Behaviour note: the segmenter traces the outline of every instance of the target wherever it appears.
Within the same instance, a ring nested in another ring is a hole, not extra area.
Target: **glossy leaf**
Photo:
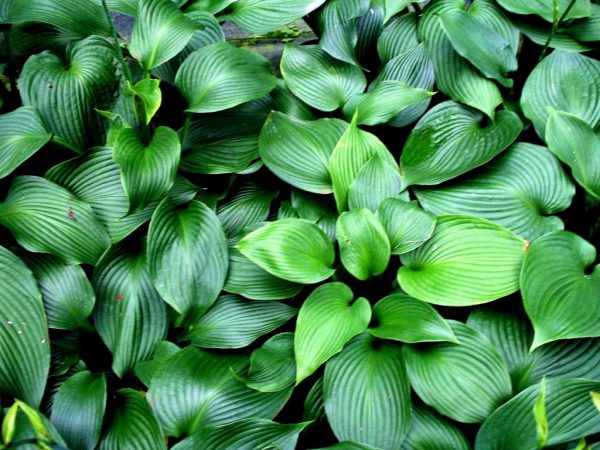
[[[533,14],[538,15],[547,21],[552,23],[554,20],[554,6],[552,2],[546,2],[542,0],[534,0],[530,2],[521,2],[517,0],[499,0],[498,3],[504,8],[512,13],[528,15]],[[568,0],[557,0],[558,8],[558,17],[562,17],[565,13],[570,3],[573,3],[566,15],[564,19],[570,19],[590,16],[590,0],[575,0],[572,2]]]
[[[217,207],[217,215],[228,235],[234,236],[240,233],[243,229],[256,223],[265,221],[268,217],[271,203],[277,196],[279,192],[268,189],[253,183],[244,183],[238,189],[233,192],[231,197]]]
[[[294,351],[294,334],[288,332],[275,335],[269,339],[260,347],[252,352],[250,359],[250,366],[248,372],[242,379],[248,387],[263,392],[276,392],[287,388],[293,385],[296,379],[296,367]]]
[[[355,179],[351,183],[348,195],[348,205],[350,209],[362,208],[366,208],[373,212],[375,212],[382,202],[391,197],[394,198],[400,197],[403,189],[401,176],[397,165],[390,160],[385,153],[380,152],[374,154],[362,167],[358,172]]]
[[[417,35],[417,15],[413,12],[401,15],[395,17],[387,23],[385,28],[382,32],[377,42],[377,51],[382,62],[386,63],[398,56],[407,52],[415,48],[420,44]]]
[[[407,436],[402,445],[401,450],[443,450],[450,448],[457,450],[470,450],[471,446],[469,442],[461,431],[454,425],[438,414],[428,408],[421,406],[417,407],[413,406],[411,427]]]
[[[144,113],[146,126],[148,125],[160,107],[162,100],[162,94],[159,86],[160,84],[160,80],[154,79],[143,79],[132,85],[130,82],[127,86],[129,93],[137,97],[142,105]]]

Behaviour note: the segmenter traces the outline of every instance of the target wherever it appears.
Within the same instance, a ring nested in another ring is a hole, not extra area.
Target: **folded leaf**
[[[386,155],[381,152],[373,155],[362,167],[358,172],[355,179],[351,183],[348,195],[348,205],[350,209],[362,208],[366,208],[373,212],[375,212],[382,202],[389,198],[399,198],[403,189],[401,176],[397,165],[390,160]]]
[[[407,436],[402,445],[401,450],[438,449],[451,448],[454,450],[470,450],[471,446],[469,442],[461,431],[454,425],[438,414],[426,407],[420,406],[413,406],[411,427]]]
[[[286,332],[274,336],[269,339],[260,347],[252,352],[250,359],[250,366],[247,375],[243,376],[243,380],[248,387],[263,392],[276,392],[289,387],[293,385],[296,379],[296,367],[294,351],[294,334]]]
[[[134,85],[128,82],[127,89],[131,95],[133,95],[137,97],[141,103],[144,113],[146,126],[148,125],[160,107],[162,100],[162,94],[159,86],[160,84],[160,80],[154,79],[142,79]]]

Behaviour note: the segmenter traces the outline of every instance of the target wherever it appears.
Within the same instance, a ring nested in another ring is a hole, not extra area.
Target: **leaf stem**
[[[128,66],[127,66],[123,52],[119,43],[119,38],[116,30],[114,26],[106,0],[102,0],[102,4],[105,12],[106,18],[109,24],[110,30],[114,41],[114,45],[119,56],[119,60],[122,68],[123,74],[126,80],[133,84],[131,73]]]
[[[563,13],[558,20],[554,20],[553,22],[551,31],[545,43],[538,61],[541,61],[544,57],[548,49],[551,42],[557,31],[559,26],[564,20],[574,5],[575,0],[571,0],[569,4]]]
[[[50,141],[54,144],[70,150],[74,152],[79,155],[81,155],[84,153],[83,151],[66,140],[54,134],[52,134]]]
[[[191,124],[192,114],[191,112],[185,112],[185,120],[180,138],[180,141],[182,145],[183,145],[187,136]]]

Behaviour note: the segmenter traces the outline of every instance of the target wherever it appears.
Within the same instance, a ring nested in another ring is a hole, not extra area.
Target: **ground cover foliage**
[[[462,450],[593,449],[600,443],[600,277],[596,269],[600,191],[600,5],[591,0],[435,0],[412,4],[403,0],[3,0],[0,5],[0,410],[2,449],[292,449],[296,448]],[[277,69],[251,45],[239,48],[226,41],[220,23],[231,20],[252,36],[269,35],[303,17],[318,36],[311,42],[294,42],[293,28],[283,28],[287,44]],[[111,20],[116,12],[135,17],[130,39],[119,37]]]

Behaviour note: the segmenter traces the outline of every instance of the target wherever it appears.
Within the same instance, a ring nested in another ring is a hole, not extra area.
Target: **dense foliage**
[[[0,5],[0,392],[1,448],[100,450],[331,448],[337,449],[510,450],[600,448],[600,351],[600,274],[595,270],[600,194],[600,5],[591,0],[297,0],[1,0]],[[222,22],[234,22],[257,41],[302,18],[316,31],[313,41],[294,40],[294,27],[281,31],[287,42],[277,68],[252,45],[235,46],[224,38]],[[135,17],[131,36],[118,35],[112,20],[122,14]]]

